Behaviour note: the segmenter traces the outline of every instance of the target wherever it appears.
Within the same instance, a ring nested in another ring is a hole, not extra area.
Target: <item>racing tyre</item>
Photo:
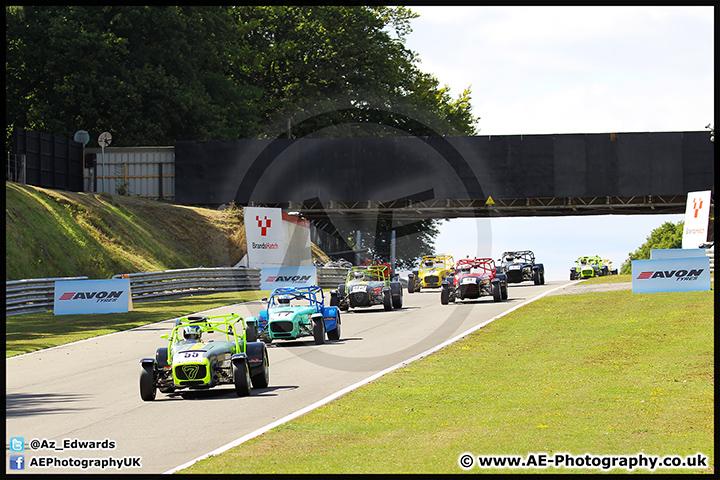
[[[337,291],[333,291],[331,292],[330,293],[330,306],[338,306],[339,304],[339,295]]]
[[[414,280],[415,282],[414,276],[413,274],[408,274],[408,293],[414,293]]]
[[[492,290],[493,298],[495,302],[499,302],[502,300],[502,296],[500,284],[499,282],[496,282],[492,284]]]
[[[383,302],[384,308],[387,312],[388,311],[392,310],[393,307],[392,302],[392,295],[389,289],[384,291],[383,292]]]
[[[251,380],[248,365],[246,359],[241,361],[233,362],[233,377],[236,394],[240,397],[250,396],[250,390]]]
[[[508,298],[508,286],[506,283],[501,289],[501,296],[502,300],[507,300]]]
[[[267,349],[263,346],[263,354],[262,369],[254,375],[251,376],[251,382],[253,388],[266,388],[269,383],[269,363],[267,353]]]
[[[325,329],[324,322],[321,318],[314,321],[313,332],[314,339],[316,345],[320,345],[325,343]]]
[[[574,272],[571,271],[570,274],[570,279],[571,281],[575,280],[575,276]]]
[[[333,330],[327,332],[327,336],[329,340],[339,340],[341,335],[341,323],[340,314],[338,310],[336,320],[336,328]]]
[[[156,397],[155,374],[153,366],[149,364],[143,364],[140,377],[140,395],[143,401],[153,401]]]
[[[449,289],[445,286],[444,285],[441,289],[441,296],[440,294],[441,300],[441,304],[446,306],[449,302]]]
[[[403,300],[402,296],[396,296],[398,297],[393,297],[392,302],[392,306],[393,308],[398,309],[402,308],[403,304]]]
[[[256,325],[254,321],[248,321],[246,327],[246,342],[256,342],[257,340],[257,332]]]
[[[538,285],[540,284],[539,271],[537,270],[533,270],[533,274],[532,275],[533,277],[533,281],[534,285]]]

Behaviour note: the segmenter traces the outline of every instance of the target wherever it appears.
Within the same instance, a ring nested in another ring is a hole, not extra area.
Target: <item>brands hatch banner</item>
[[[280,287],[302,287],[316,285],[316,267],[312,266],[304,266],[302,267],[284,267],[278,268],[266,267],[262,268],[261,277],[261,290],[273,290]]]
[[[108,280],[88,280],[56,281],[54,288],[54,306],[53,311],[54,315],[73,314],[112,313],[124,313],[133,310],[130,283],[130,279],[110,279]]]
[[[682,248],[695,249],[707,241],[711,195],[711,190],[706,191],[689,192],[687,198],[684,226],[682,241]]]
[[[648,293],[694,291],[703,291],[710,290],[710,276],[709,259],[706,255],[702,257],[670,258],[643,260],[635,260],[631,262],[632,276],[632,293]]]
[[[248,266],[254,268],[297,266],[313,266],[310,237],[310,225],[308,221],[285,214],[278,208],[252,207],[244,207],[245,230],[248,253]]]

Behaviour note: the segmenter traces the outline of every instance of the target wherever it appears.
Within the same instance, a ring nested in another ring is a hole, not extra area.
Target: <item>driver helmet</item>
[[[192,325],[190,326],[186,326],[183,331],[184,338],[188,340],[200,341],[201,337],[201,330],[200,326],[196,325]]]
[[[360,271],[356,271],[355,273],[354,271],[354,278],[359,279],[363,278],[364,276],[364,272]]]
[[[433,266],[433,262],[430,260],[429,260],[425,262],[425,266],[427,267],[431,267]]]

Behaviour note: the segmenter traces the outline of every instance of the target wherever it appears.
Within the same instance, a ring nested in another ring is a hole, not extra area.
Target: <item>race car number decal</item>
[[[362,292],[366,291],[366,287],[361,285],[358,285],[351,287],[351,293],[356,292]]]
[[[476,279],[472,277],[466,277],[468,278],[463,278],[461,283],[464,284],[476,283]]]
[[[200,355],[200,353],[196,351],[194,352],[183,352],[183,354],[182,354],[184,358],[198,358]]]

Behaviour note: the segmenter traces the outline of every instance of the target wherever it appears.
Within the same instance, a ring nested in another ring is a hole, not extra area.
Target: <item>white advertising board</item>
[[[284,237],[284,231],[282,223],[282,210],[275,208],[253,207],[244,207],[244,218],[249,266],[255,268],[261,268],[265,266],[282,266],[285,252]]]
[[[316,285],[316,267],[312,266],[300,266],[298,267],[282,267],[278,268],[266,267],[262,267],[261,278],[261,290],[273,290],[279,287],[302,287]]]
[[[132,311],[132,303],[130,279],[110,279],[108,280],[76,280],[56,281],[54,289],[54,306],[53,311],[54,315],[73,314],[112,313],[121,313]]]
[[[296,266],[313,266],[310,236],[310,225],[308,221],[285,214],[278,208],[252,207],[244,207],[245,228],[248,253],[248,266],[254,268]]]
[[[703,291],[710,290],[710,278],[709,257],[676,258],[637,260],[631,261],[632,277],[632,293],[648,293],[694,291]]]
[[[684,226],[682,241],[682,249],[695,249],[707,241],[711,195],[711,191],[700,191],[696,192],[689,192],[687,198]]]
[[[679,249],[651,249],[651,259],[683,258],[696,257],[701,257],[706,256],[706,249]]]

